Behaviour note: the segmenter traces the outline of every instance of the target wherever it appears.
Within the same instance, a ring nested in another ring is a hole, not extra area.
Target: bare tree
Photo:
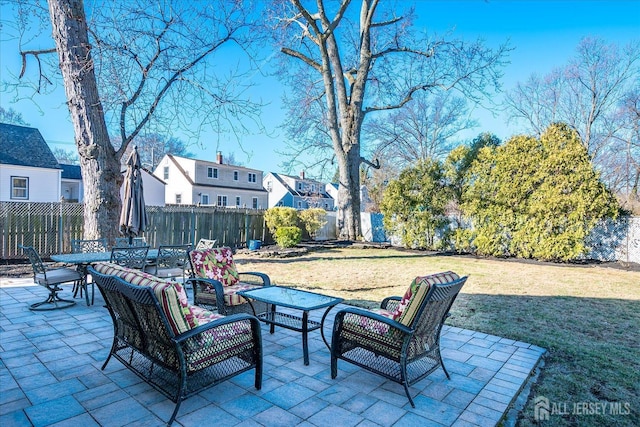
[[[511,119],[522,123],[538,137],[553,122],[565,122],[577,131],[585,147],[611,187],[616,190],[616,184],[621,178],[616,171],[616,167],[611,161],[612,150],[618,151],[613,147],[624,127],[623,115],[618,114],[619,104],[627,92],[638,85],[637,76],[640,71],[640,45],[637,41],[625,47],[607,43],[601,38],[584,38],[578,45],[575,56],[563,67],[555,70],[543,77],[533,75],[525,83],[518,83],[514,89],[506,94],[506,102],[511,111]]]
[[[37,81],[44,82],[56,80],[41,60],[50,52],[56,52],[73,124],[85,189],[85,207],[84,230],[87,238],[104,237],[113,238],[116,234],[121,202],[119,192],[121,182],[120,161],[135,138],[150,129],[156,132],[177,129],[197,135],[204,128],[212,128],[217,131],[238,130],[241,117],[255,122],[258,105],[247,100],[243,93],[247,85],[241,83],[246,76],[235,68],[217,66],[228,61],[228,57],[218,53],[223,46],[233,45],[240,53],[245,49],[253,10],[247,4],[222,0],[197,2],[139,0],[103,2],[94,5],[87,20],[82,0],[50,0],[48,4],[55,49],[22,50],[24,64],[21,76],[25,75],[27,58],[38,58]],[[108,130],[113,130],[116,138],[110,139]]]
[[[0,106],[0,122],[5,123],[24,126],[28,126],[30,125],[23,120],[22,114],[16,111],[12,108],[5,109],[5,108]]]
[[[362,156],[362,128],[365,117],[370,113],[400,108],[412,100],[415,92],[456,88],[477,98],[498,86],[499,70],[508,47],[502,46],[493,52],[480,42],[469,44],[424,36],[412,30],[411,11],[404,17],[396,15],[393,7],[379,7],[379,0],[318,0],[306,6],[299,0],[274,0],[273,12],[279,25],[276,32],[281,50],[291,60],[283,62],[286,68],[281,75],[287,75],[294,90],[289,99],[295,118],[291,119],[297,129],[296,140],[302,149],[309,147],[318,150],[330,144],[339,168],[338,220],[341,238],[354,240],[361,235],[360,214],[360,167],[361,163],[377,165]]]
[[[76,151],[69,150],[65,150],[61,148],[56,148],[52,150],[52,152],[58,162],[64,164],[79,165],[79,158]]]
[[[454,96],[452,92],[440,92],[431,96],[427,93],[421,93],[417,96],[403,108],[392,112],[384,117],[371,120],[365,127],[367,139],[373,141],[378,158],[385,158],[387,163],[394,164],[398,171],[414,164],[419,161],[424,161],[430,159],[442,159],[451,149],[457,145],[456,135],[475,126],[476,122],[469,118],[469,110],[463,97]]]

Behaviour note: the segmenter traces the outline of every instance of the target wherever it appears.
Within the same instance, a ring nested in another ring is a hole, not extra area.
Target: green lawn
[[[276,284],[293,286],[342,297],[356,304],[366,305],[390,295],[402,295],[413,277],[450,269],[469,278],[454,306],[448,324],[535,344],[548,350],[541,373],[521,414],[519,425],[535,425],[533,398],[543,396],[571,413],[575,403],[579,410],[591,412],[605,408],[607,414],[583,414],[552,415],[544,425],[577,425],[584,426],[621,425],[640,426],[640,272],[600,266],[565,265],[479,258],[467,256],[450,256],[392,249],[364,249],[344,248],[316,251],[296,258],[262,258],[252,254],[237,254],[240,271],[259,271],[267,273]],[[610,415],[611,406],[630,411],[628,415]]]

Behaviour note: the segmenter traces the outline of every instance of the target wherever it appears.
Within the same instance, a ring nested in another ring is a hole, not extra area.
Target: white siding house
[[[152,174],[165,182],[165,202],[169,204],[204,205],[213,206],[263,209],[267,208],[267,193],[262,186],[263,171],[223,163],[222,154],[218,153],[216,162],[188,158],[171,155],[165,155]]]
[[[0,123],[0,201],[49,202],[58,202],[61,198],[61,179],[62,169],[38,130],[34,128]]]
[[[330,211],[334,210],[335,202],[334,198],[326,192],[326,184],[313,179],[306,178],[303,171],[298,177],[269,172],[265,176],[263,184],[269,195],[269,207],[280,206],[292,207],[296,209],[305,209],[318,207]]]

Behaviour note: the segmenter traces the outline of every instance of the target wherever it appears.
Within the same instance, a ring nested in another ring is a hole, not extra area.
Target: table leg
[[[270,304],[271,316],[272,320],[276,321],[275,320],[276,312],[276,305],[274,304]],[[273,334],[275,331],[275,324],[272,322],[270,325],[270,334]]]
[[[304,365],[309,365],[308,342],[308,311],[303,311],[302,324],[302,333],[303,349],[303,353]]]

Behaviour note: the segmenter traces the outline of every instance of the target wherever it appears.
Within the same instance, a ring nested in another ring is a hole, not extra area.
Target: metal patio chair
[[[214,248],[217,243],[217,239],[212,239],[214,240],[201,238],[196,245],[195,250],[211,249]]]
[[[147,257],[149,249],[149,246],[127,246],[125,247],[112,247],[111,253],[110,262],[113,263],[130,268],[135,268],[143,271],[147,264]]]
[[[75,301],[63,299],[57,295],[63,289],[59,286],[65,283],[73,283],[74,289],[83,286],[84,281],[82,275],[74,269],[68,268],[60,268],[50,269],[46,267],[38,253],[33,247],[29,246],[17,245],[22,249],[29,259],[32,265],[34,273],[34,282],[41,286],[45,287],[49,292],[48,298],[44,301],[32,304],[28,307],[32,310],[37,311],[53,310],[65,308],[74,305]],[[88,293],[86,296],[87,304],[89,304]]]
[[[98,239],[75,239],[71,241],[72,251],[74,253],[108,252],[108,242],[106,238],[100,238]],[[88,293],[88,285],[90,284],[92,289],[91,304],[93,304],[95,299],[95,282],[89,282],[87,270],[88,264],[78,264],[77,267],[78,272],[82,275],[84,281],[84,285],[74,289],[74,299],[79,292],[82,298],[83,291]]]
[[[153,264],[149,264],[145,267],[145,271],[159,278],[169,278],[173,279],[177,277],[181,277],[183,283],[185,279],[185,269],[190,268],[189,253],[191,249],[191,244],[183,245],[160,245],[158,249],[158,256]]]

